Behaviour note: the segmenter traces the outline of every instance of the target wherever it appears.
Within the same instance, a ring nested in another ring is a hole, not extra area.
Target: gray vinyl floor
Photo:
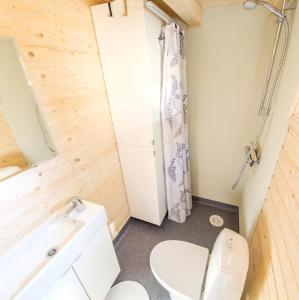
[[[216,238],[218,234],[224,227],[229,228],[235,231],[239,232],[238,213],[213,207],[194,201],[193,204],[192,214],[188,218],[186,223],[181,224],[165,219],[160,227],[132,218],[127,226],[115,243],[115,247],[117,255],[121,268],[121,272],[115,283],[127,280],[137,281],[145,287],[149,295],[151,300],[169,300],[170,298],[168,293],[155,279],[151,271],[149,263],[149,258],[151,251],[156,244],[162,241],[172,239],[176,239],[194,243],[201,246],[206,247],[211,251]],[[209,222],[209,217],[213,214],[219,214],[224,220],[224,226],[219,228],[212,226]]]

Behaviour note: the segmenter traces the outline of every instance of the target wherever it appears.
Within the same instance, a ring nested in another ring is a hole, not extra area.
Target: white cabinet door
[[[54,285],[46,294],[42,299],[43,300],[90,300],[72,268],[58,281]]]
[[[148,81],[149,76],[147,67],[148,59],[143,1],[128,1],[127,5],[130,12],[130,18],[123,16],[123,5],[122,1],[115,1],[111,3],[113,12],[113,19],[107,13],[107,7],[103,5],[92,6],[92,13],[101,59],[103,71],[111,112],[116,139],[118,143],[145,146],[151,146],[153,138],[152,119],[152,109],[151,100],[148,91]]]
[[[165,202],[161,207],[158,195],[157,183],[154,148],[148,147],[134,147],[136,146],[118,144],[119,153],[126,189],[131,215],[136,218],[155,224],[160,225],[166,213],[166,206]]]
[[[78,260],[74,263],[73,267],[80,280],[91,300],[103,300],[106,296],[112,285],[119,273],[120,269],[109,232],[107,226],[102,226],[92,242],[88,245],[86,245],[86,249]]]

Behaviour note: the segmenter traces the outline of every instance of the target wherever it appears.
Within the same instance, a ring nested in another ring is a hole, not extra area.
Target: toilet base
[[[196,299],[191,299],[190,297],[182,295],[179,295],[175,293],[171,293],[169,292],[171,300],[194,300]]]
[[[123,281],[112,287],[109,292],[105,299],[106,300],[150,300],[147,292],[145,288],[140,284],[136,282],[132,281]]]
[[[203,298],[204,292],[202,292],[200,296],[200,299],[192,299],[189,297],[185,296],[181,296],[173,293],[169,293],[170,295],[171,300],[203,300]]]

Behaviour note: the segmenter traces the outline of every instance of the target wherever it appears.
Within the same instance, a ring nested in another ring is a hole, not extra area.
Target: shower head
[[[267,2],[262,0],[247,0],[243,2],[243,7],[248,10],[252,10],[256,8],[259,4],[260,5],[266,8],[279,18],[282,22],[283,21],[287,18],[286,17],[283,12],[279,10],[279,9]]]

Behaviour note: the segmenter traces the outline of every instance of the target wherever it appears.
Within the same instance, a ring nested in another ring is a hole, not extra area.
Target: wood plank
[[[277,246],[275,245],[274,238],[274,232],[273,228],[271,224],[271,218],[269,209],[267,209],[268,202],[271,200],[268,196],[265,202],[263,210],[265,226],[261,226],[260,230],[268,233],[267,235],[268,239],[269,249],[269,254],[271,258],[271,265],[273,270],[273,274],[276,288],[277,296],[278,294],[278,299],[287,299],[286,285],[285,282],[283,274],[282,269],[281,263],[278,256]],[[253,257],[251,257],[251,259],[256,259]],[[255,276],[255,280],[257,279]]]
[[[286,154],[291,162],[295,167],[299,168],[299,137],[297,138],[292,131],[289,131],[287,135],[286,136],[285,141],[283,147],[283,149]]]
[[[260,280],[256,281],[254,294],[252,295],[252,299],[264,299],[264,295],[267,294],[267,289],[265,292],[265,283],[264,285],[265,279],[265,269],[263,266],[263,259],[264,261],[263,255],[261,250],[260,252],[260,243],[259,236],[257,233],[255,243],[255,254],[254,269],[258,272]]]
[[[277,252],[279,261],[283,276],[285,286],[286,286],[287,299],[299,299],[299,291],[296,283],[295,278],[290,260],[287,252],[286,245],[281,228],[277,221],[278,216],[276,214],[273,204],[274,199],[269,195],[269,201],[266,202],[266,210],[268,210],[268,214],[270,222],[272,229],[273,238],[274,242]]]
[[[201,24],[202,16],[202,9],[200,4],[199,1],[195,0],[160,0],[162,3],[166,5],[180,17],[187,25],[192,26],[199,25]]]
[[[248,290],[247,295],[248,295],[250,299],[257,299],[258,297],[257,295],[259,291],[258,282],[259,281],[254,280],[251,276],[256,275],[259,269],[258,270],[259,262],[258,250],[257,245],[257,235],[254,235],[252,239],[252,241],[250,249],[250,257],[254,257],[257,259],[251,260],[250,261],[250,271],[249,275],[250,277],[248,282]]]
[[[290,118],[289,125],[289,131],[293,133],[296,137],[299,137],[299,114],[298,116],[294,115]]]
[[[226,5],[233,4],[240,4],[241,6],[242,1],[240,0],[200,0],[200,3],[203,9],[213,7]]]
[[[275,172],[274,177],[274,181],[276,185],[279,195],[284,203],[285,206],[293,228],[295,237],[297,238],[297,241],[299,241],[299,220],[298,216],[299,206],[299,202],[296,198],[289,184],[288,183],[286,178],[280,166],[278,165]]]
[[[280,157],[278,164],[282,171],[296,199],[299,199],[299,173],[298,169],[294,164],[286,152],[284,148],[283,148],[281,152]]]
[[[269,231],[267,228],[266,220],[265,219],[264,214],[261,214],[260,221],[259,219],[260,226],[257,227],[257,233],[259,248],[259,250],[262,254],[262,261],[261,263],[263,267],[265,274],[265,279],[264,298],[267,299],[277,299],[277,295],[274,276],[273,274],[272,263],[271,250],[269,240]],[[262,284],[261,281],[260,284]]]
[[[282,200],[281,196],[278,192],[276,185],[275,180],[271,184],[270,192],[270,196],[272,200],[269,206],[272,212],[275,217],[275,223],[277,235],[278,235],[279,229],[281,234],[279,239],[284,246],[283,247],[286,251],[283,258],[288,260],[290,268],[288,269],[288,273],[293,282],[296,283],[296,287],[294,287],[294,295],[296,295],[299,300],[299,291],[298,287],[299,279],[299,269],[295,266],[299,266],[299,258],[298,254],[299,250],[299,244],[295,234],[294,229],[291,224],[287,211]]]
[[[87,0],[87,3],[91,6],[101,4],[107,4],[107,3],[115,1],[116,0]],[[124,1],[126,0],[122,0]]]

